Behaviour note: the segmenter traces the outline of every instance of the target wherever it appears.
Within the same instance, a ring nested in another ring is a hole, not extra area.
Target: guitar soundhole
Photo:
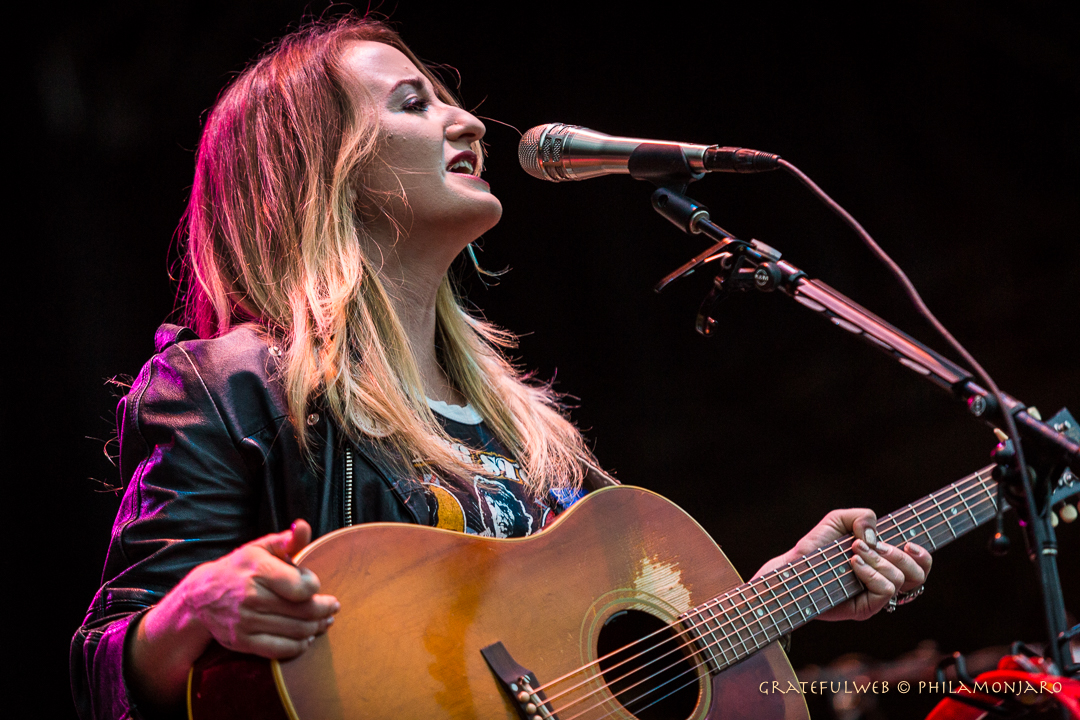
[[[686,639],[678,637],[665,622],[654,616],[640,611],[622,611],[611,616],[600,631],[597,648],[599,657],[610,656],[600,661],[600,667],[610,691],[625,709],[642,720],[670,720],[689,717],[698,703],[699,693],[698,674],[683,648]]]

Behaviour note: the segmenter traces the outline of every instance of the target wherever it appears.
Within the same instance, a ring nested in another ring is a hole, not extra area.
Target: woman
[[[289,35],[226,89],[209,117],[199,148],[195,180],[186,219],[187,328],[163,326],[156,337],[157,351],[118,408],[125,496],[117,516],[102,586],[72,644],[72,685],[82,717],[151,716],[180,704],[189,667],[214,639],[232,649],[275,658],[295,657],[331,626],[340,604],[320,591],[318,578],[288,560],[314,537],[355,522],[407,521],[502,537],[535,533],[583,493],[614,481],[595,468],[579,432],[564,418],[551,388],[528,383],[500,353],[514,338],[464,311],[446,275],[452,260],[500,219],[501,205],[481,176],[484,125],[461,107],[391,30],[375,22],[348,17]],[[762,573],[852,531],[856,536],[851,564],[868,592],[827,613],[827,619],[865,618],[881,609],[895,594],[919,588],[931,566],[929,553],[911,544],[902,550],[876,542],[870,510],[833,511],[793,549],[762,567]]]

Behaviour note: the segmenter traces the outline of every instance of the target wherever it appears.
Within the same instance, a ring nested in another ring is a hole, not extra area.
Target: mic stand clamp
[[[700,306],[695,325],[698,332],[707,337],[713,334],[716,324],[714,314],[719,303],[734,291],[743,292],[751,290],[767,292],[790,287],[798,280],[807,276],[804,272],[785,263],[781,264],[781,252],[758,240],[747,242],[738,239],[712,222],[707,208],[670,187],[661,186],[652,194],[653,209],[687,234],[704,234],[719,241],[714,245],[660,280],[654,291],[659,292],[676,279],[687,276],[700,266],[719,259],[721,270],[714,279],[712,287]]]

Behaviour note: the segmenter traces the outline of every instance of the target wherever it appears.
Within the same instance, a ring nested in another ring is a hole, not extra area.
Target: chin
[[[478,237],[492,228],[498,223],[501,218],[503,210],[501,203],[496,196],[489,194],[482,206],[477,208],[477,212],[474,220],[477,228],[476,237]]]

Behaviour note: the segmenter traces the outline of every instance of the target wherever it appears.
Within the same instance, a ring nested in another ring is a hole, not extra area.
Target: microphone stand
[[[1075,675],[1080,667],[1072,661],[1069,643],[1078,633],[1079,625],[1068,630],[1057,559],[1058,546],[1051,522],[1051,492],[1054,482],[1073,484],[1072,469],[1080,470],[1080,427],[1064,408],[1047,424],[1031,412],[1023,402],[1003,393],[1005,408],[1000,407],[992,394],[974,382],[972,373],[925,346],[785,260],[777,250],[757,240],[742,241],[711,222],[707,208],[682,194],[695,175],[678,167],[678,159],[660,146],[641,146],[642,157],[635,168],[631,157],[631,175],[658,185],[651,199],[655,210],[686,233],[706,235],[716,243],[662,279],[656,287],[656,292],[708,262],[719,261],[720,271],[699,310],[695,327],[703,336],[711,336],[717,324],[712,316],[718,303],[732,292],[754,290],[769,292],[778,290],[841,328],[864,339],[965,404],[972,415],[997,428],[1005,412],[1013,416],[1026,445],[1036,449],[1030,456],[1029,478],[1008,469],[1012,443],[1001,444],[994,456],[998,463],[999,500],[1009,496],[1023,518],[1029,555],[1037,567],[1049,640],[1047,650],[1051,660],[1065,676]]]

